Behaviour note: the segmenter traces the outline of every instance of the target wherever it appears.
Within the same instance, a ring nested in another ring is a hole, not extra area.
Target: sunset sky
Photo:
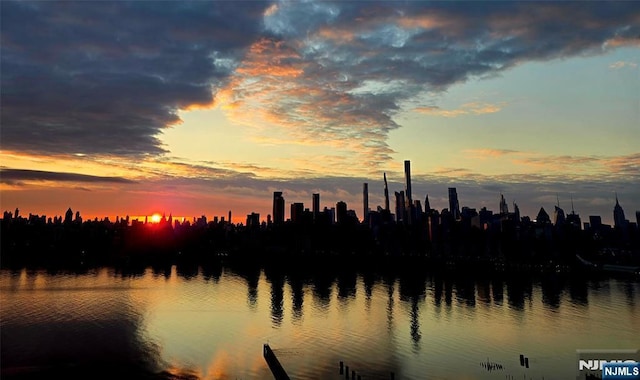
[[[414,199],[424,200],[427,193],[433,209],[447,208],[447,187],[457,187],[460,205],[497,211],[501,192],[512,210],[514,200],[523,214],[534,218],[541,206],[551,214],[558,199],[567,214],[572,204],[584,222],[594,214],[611,224],[616,193],[628,219],[634,221],[640,202],[640,3],[632,1],[608,2],[497,2],[304,1],[260,2],[244,1],[20,2],[1,1],[0,176],[2,210],[61,216],[69,206],[86,218],[163,213],[188,217],[233,215],[234,222],[244,222],[248,213],[271,214],[272,191],[283,191],[288,218],[290,202],[304,202],[310,209],[312,193],[320,193],[321,207],[332,207],[341,199],[362,218],[362,182],[368,182],[370,208],[383,204],[383,172],[388,173],[390,192],[403,190],[403,160],[411,160]]]

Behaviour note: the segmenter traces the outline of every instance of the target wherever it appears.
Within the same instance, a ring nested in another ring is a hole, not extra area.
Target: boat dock
[[[263,355],[271,371],[274,376],[275,380],[290,380],[290,379],[286,372],[273,352],[269,345],[270,344],[263,344]]]

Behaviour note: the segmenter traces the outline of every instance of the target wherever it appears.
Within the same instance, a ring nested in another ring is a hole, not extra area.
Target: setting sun
[[[162,217],[160,214],[156,213],[151,216],[150,221],[153,223],[159,223],[161,221]]]

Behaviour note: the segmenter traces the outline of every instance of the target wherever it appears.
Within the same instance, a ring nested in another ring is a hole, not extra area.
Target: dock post
[[[342,375],[344,371],[344,365],[343,361],[340,361],[339,366],[340,364],[340,368],[339,373]]]
[[[268,344],[263,344],[263,355],[271,371],[274,376],[275,380],[290,380],[284,369]]]
[[[520,362],[521,366],[524,366],[524,355],[522,354],[520,354]]]
[[[347,380],[349,377],[349,366],[346,366],[345,377]]]
[[[529,368],[529,359],[527,356],[525,359],[525,367],[528,368]]]

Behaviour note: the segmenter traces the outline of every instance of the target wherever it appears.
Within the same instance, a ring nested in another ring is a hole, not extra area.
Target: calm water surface
[[[611,279],[579,281],[555,277],[490,280],[416,275],[406,278],[351,272],[320,276],[293,275],[264,269],[194,268],[184,272],[174,266],[163,270],[148,269],[132,275],[107,268],[78,273],[19,270],[0,272],[0,301],[1,362],[3,376],[36,373],[44,369],[56,371],[78,367],[99,373],[120,368],[206,379],[273,379],[262,355],[262,344],[269,343],[292,379],[345,379],[338,371],[341,360],[364,379],[388,379],[392,371],[397,379],[534,379],[575,379],[576,349],[595,348],[640,348],[639,282]],[[503,370],[488,371],[480,364],[487,361],[503,365]],[[530,368],[520,367],[519,354],[529,357]]]

